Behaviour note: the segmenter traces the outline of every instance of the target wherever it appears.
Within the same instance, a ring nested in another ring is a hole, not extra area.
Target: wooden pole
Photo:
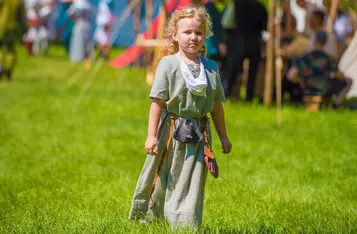
[[[163,0],[161,8],[160,6],[159,18],[157,34],[156,36],[156,40],[147,41],[147,46],[150,42],[152,44],[151,45],[155,47],[154,50],[153,60],[150,67],[149,65],[146,70],[146,81],[148,85],[152,85],[154,81],[154,71],[156,68],[160,59],[165,55],[165,48],[162,43],[164,40],[165,27],[167,19],[167,13],[165,5]]]
[[[339,5],[339,0],[332,0],[330,7],[328,22],[326,27],[326,31],[329,33],[331,33],[333,29],[333,23],[335,19],[337,13],[338,3]]]
[[[322,2],[324,7],[327,9],[329,9],[331,5],[331,0],[323,0]]]
[[[147,0],[145,1],[146,7],[146,21],[148,32],[148,38],[152,39],[152,33],[151,26],[152,28],[153,7],[153,0]]]
[[[167,17],[169,13],[167,7],[166,9],[166,4],[167,0],[161,0],[162,6],[166,14]]]
[[[146,80],[148,84],[151,83],[152,83],[153,77],[152,58],[153,52],[153,48],[151,47],[145,47],[144,50],[144,65],[146,68]],[[151,40],[153,39],[152,25],[153,19],[152,21],[153,13],[153,0],[147,0],[145,1],[146,13],[146,22],[147,30],[148,34],[147,35],[148,39]]]
[[[134,37],[137,38],[139,34],[140,30],[140,22],[141,4],[141,0],[138,0],[137,3],[137,4],[134,8],[133,21],[134,33]],[[134,66],[137,67],[138,67],[140,63],[139,59],[135,61]]]
[[[335,19],[337,12],[337,10],[339,3],[340,0],[334,0],[330,1],[330,7],[328,21],[326,27],[326,32],[330,34],[333,30],[333,23]],[[337,52],[337,56],[339,57],[343,54],[341,46],[337,40],[335,46]]]
[[[289,37],[290,37],[294,36],[291,34],[293,34],[292,29],[292,17],[291,8],[291,4],[290,0],[287,0],[288,7],[287,12],[286,23],[286,27],[287,35],[288,33]]]
[[[274,28],[275,12],[276,0],[270,0],[269,3],[269,8],[268,27],[269,37],[266,50],[266,71],[265,78],[264,99],[264,103],[267,108],[271,107],[272,99],[272,90],[273,68],[273,60],[274,55],[273,50],[274,50],[273,46],[274,42]]]
[[[351,11],[350,14],[351,16],[349,17],[351,17],[353,32],[357,30],[357,12]]]
[[[275,76],[276,86],[276,121],[278,126],[281,126],[282,120],[282,77],[283,63],[283,59],[280,53],[279,52],[276,56],[275,61],[275,70],[276,78]],[[276,47],[276,51],[280,51],[281,43],[281,24],[279,21],[279,23],[276,27],[276,43],[277,41]],[[277,4],[277,8],[279,8],[279,4]]]
[[[157,36],[157,40],[161,41],[164,40],[165,27],[166,23],[166,17],[167,17],[166,13],[165,6],[162,6],[160,10],[159,17],[159,22]],[[155,53],[153,63],[154,61],[154,66],[155,68],[161,58],[162,57],[164,56],[164,52],[162,47],[156,46],[155,49]]]

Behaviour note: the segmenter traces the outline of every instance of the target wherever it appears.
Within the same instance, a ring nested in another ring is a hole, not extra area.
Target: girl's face
[[[185,53],[193,55],[198,55],[204,43],[204,29],[202,23],[196,18],[198,17],[193,17],[191,18],[184,18],[178,21],[177,24],[177,31],[173,36],[173,40],[177,42],[178,42],[179,49],[183,51]]]

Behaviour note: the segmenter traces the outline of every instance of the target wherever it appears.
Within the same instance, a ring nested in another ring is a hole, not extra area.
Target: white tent
[[[357,32],[356,32],[350,44],[342,56],[338,66],[340,71],[347,77],[352,79],[353,81],[352,87],[347,95],[349,96],[347,97],[357,96]]]

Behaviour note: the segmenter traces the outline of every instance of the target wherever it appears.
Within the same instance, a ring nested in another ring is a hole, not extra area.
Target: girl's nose
[[[194,33],[192,33],[191,38],[192,40],[196,40],[197,39],[197,35]]]

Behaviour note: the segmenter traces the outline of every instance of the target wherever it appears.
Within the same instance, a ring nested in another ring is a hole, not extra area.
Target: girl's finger
[[[158,153],[158,145],[154,145],[153,150],[153,152],[156,156]]]
[[[222,145],[223,153],[227,153],[227,148],[225,145],[223,147]]]
[[[225,145],[225,147],[223,148],[225,148],[224,152],[227,154],[230,153],[231,149],[231,145],[227,144],[229,145]]]

